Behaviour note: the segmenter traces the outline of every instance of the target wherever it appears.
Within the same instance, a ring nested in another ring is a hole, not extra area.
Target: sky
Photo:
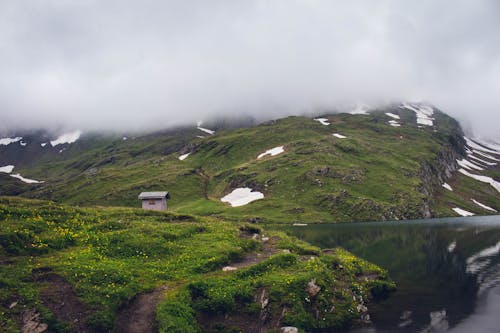
[[[500,2],[496,0],[366,0],[326,1],[306,0],[198,0],[163,1],[95,0],[1,0],[0,8],[0,130],[38,127],[51,128],[64,126],[70,129],[119,130],[159,129],[224,116],[250,115],[259,119],[275,118],[287,115],[348,108],[358,102],[374,106],[397,101],[429,102],[462,121],[465,127],[480,136],[500,137]]]

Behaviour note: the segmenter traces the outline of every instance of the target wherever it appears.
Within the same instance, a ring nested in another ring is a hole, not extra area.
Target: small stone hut
[[[142,208],[149,210],[167,210],[167,201],[170,197],[169,192],[164,191],[164,192],[141,192],[138,198],[142,201]]]

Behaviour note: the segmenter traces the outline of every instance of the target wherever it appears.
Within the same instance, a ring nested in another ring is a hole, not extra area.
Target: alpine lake
[[[367,327],[354,329],[350,331],[358,333],[425,332],[483,333],[500,332],[500,215],[479,217],[453,218],[387,222],[317,224],[280,228],[288,233],[324,249],[339,246],[388,270],[390,277],[397,283],[397,290],[382,300],[375,300],[368,304],[371,322]]]

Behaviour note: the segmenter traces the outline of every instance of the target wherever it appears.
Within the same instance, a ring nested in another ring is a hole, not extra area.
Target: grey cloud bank
[[[278,117],[362,102],[373,105],[395,101],[428,101],[463,121],[479,135],[500,138],[500,31],[500,2],[494,0],[392,1],[307,1],[303,0],[261,1],[25,1],[5,0],[0,5],[0,129],[61,126],[85,129],[152,129],[184,124],[193,124],[198,120],[224,115],[249,114],[259,118]]]

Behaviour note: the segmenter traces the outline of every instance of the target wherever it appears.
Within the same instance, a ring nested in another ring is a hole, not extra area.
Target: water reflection
[[[373,327],[355,332],[500,332],[500,311],[490,316],[486,315],[500,309],[500,294],[499,290],[500,282],[500,217],[476,218],[449,220],[444,221],[372,223],[333,225],[310,225],[306,227],[296,227],[286,229],[300,238],[324,248],[341,246],[366,259],[388,269],[391,276],[398,284],[398,291],[385,301],[369,306]],[[488,330],[488,325],[481,326],[480,321],[489,322],[496,322],[495,331]],[[467,331],[469,325],[475,325],[474,330]]]

